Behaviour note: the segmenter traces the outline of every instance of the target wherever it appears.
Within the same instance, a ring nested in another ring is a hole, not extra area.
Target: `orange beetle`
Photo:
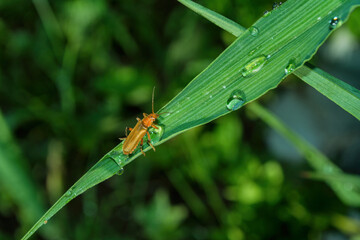
[[[150,114],[143,113],[144,119],[136,118],[138,122],[137,123],[134,128],[129,128],[131,134],[127,135],[127,130],[126,133],[127,137],[125,138],[120,138],[121,140],[125,139],[124,143],[123,144],[123,154],[128,155],[132,153],[136,148],[140,141],[140,150],[145,157],[145,153],[142,149],[144,137],[146,133],[148,137],[148,144],[153,148],[154,152],[155,150],[154,146],[150,143],[151,139],[148,130],[149,127],[154,127],[152,128],[158,129],[158,127],[153,123],[161,114],[154,113],[154,94],[155,86],[153,90],[152,101],[152,113]]]

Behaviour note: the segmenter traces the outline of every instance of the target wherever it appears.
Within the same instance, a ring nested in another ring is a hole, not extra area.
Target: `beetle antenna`
[[[152,113],[154,113],[154,99],[155,85],[153,89],[152,100]]]

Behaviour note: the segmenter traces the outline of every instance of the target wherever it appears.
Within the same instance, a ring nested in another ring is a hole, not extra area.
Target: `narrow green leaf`
[[[190,208],[192,212],[196,215],[196,217],[200,219],[204,218],[205,213],[209,212],[208,211],[205,205],[189,184],[184,176],[183,176],[181,171],[177,169],[173,169],[171,172],[167,173],[168,177],[174,186],[185,201]]]
[[[318,68],[311,68],[304,66],[293,73],[308,84],[333,101],[341,107],[359,120],[360,120],[360,91],[344,82],[326,73]]]
[[[49,222],[52,216],[54,215],[63,207],[70,201],[88,189],[109,178],[115,174],[119,171],[119,167],[112,159],[105,156],[96,164],[84,175],[51,207],[36,223],[26,234],[22,239],[28,239],[32,235],[33,235],[35,231],[43,225]]]
[[[278,132],[284,137],[291,142],[304,157],[308,162],[319,174],[331,176],[333,175],[336,176],[340,175],[345,176],[340,168],[339,168],[334,164],[324,155],[314,147],[304,140],[299,136],[291,130],[282,122],[275,116],[260,105],[256,103],[251,103],[247,109],[258,116],[261,119]],[[340,181],[336,178],[329,177],[324,179],[330,186],[344,203],[353,206],[360,206],[360,192],[355,190],[357,188],[348,187],[347,183]]]
[[[326,181],[331,180],[335,180],[339,182],[345,183],[347,184],[347,188],[357,188],[354,190],[358,192],[359,194],[360,192],[360,176],[347,174],[341,174],[335,173],[329,174],[325,174],[314,172],[305,172],[304,175],[304,177],[313,179]]]
[[[5,190],[18,206],[19,210],[19,218],[18,220],[24,224],[28,224],[41,215],[45,207],[44,202],[38,196],[38,190],[35,184],[31,179],[29,172],[30,172],[25,160],[22,156],[21,152],[14,140],[10,130],[0,110],[0,181],[2,190]]]
[[[233,21],[209,9],[204,7],[201,5],[189,0],[177,0],[181,3],[186,6],[190,9],[202,16],[221,28],[237,37],[247,29],[245,28]]]
[[[359,4],[360,0],[341,1],[343,0],[323,1],[312,0],[306,1],[289,0],[270,14],[258,20],[249,30],[245,32],[200,74],[182,91],[159,112],[169,112],[160,116],[158,120],[161,130],[152,132],[152,142],[156,146],[189,129],[211,121],[225,114],[229,113],[258,98],[278,85],[290,72],[284,72],[291,63],[294,70],[299,67],[312,56],[333,30],[328,26],[333,17],[337,16],[345,20],[355,4]],[[92,168],[66,193],[52,207],[30,230],[22,239],[27,239],[47,220],[63,207],[66,203],[91,187],[109,178],[141,154],[139,148],[130,156],[122,155],[122,145],[121,143],[105,156]],[[151,148],[146,144],[143,149],[147,151]]]

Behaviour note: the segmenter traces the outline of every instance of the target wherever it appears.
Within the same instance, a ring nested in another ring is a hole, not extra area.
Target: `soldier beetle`
[[[131,134],[127,135],[127,127],[125,133],[126,133],[126,137],[124,138],[120,138],[120,140],[125,140],[123,144],[123,154],[128,155],[130,154],[136,149],[140,141],[140,149],[143,155],[145,156],[145,154],[142,148],[145,134],[147,134],[148,139],[148,143],[152,148],[155,152],[155,147],[152,145],[150,135],[147,128],[152,127],[158,130],[158,128],[154,123],[154,122],[162,113],[158,114],[154,112],[154,95],[155,87],[153,88],[152,101],[152,113],[149,114],[143,113],[144,119],[136,118],[138,122],[137,123],[134,128],[129,128]]]

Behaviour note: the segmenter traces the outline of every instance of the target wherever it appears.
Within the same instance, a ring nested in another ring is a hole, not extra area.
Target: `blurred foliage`
[[[21,153],[14,153],[14,158],[19,155],[17,180],[31,177],[29,185],[16,182],[12,187],[20,192],[31,189],[41,200],[34,210],[31,205],[18,204],[13,192],[4,187],[8,182],[3,180],[0,184],[0,239],[18,239],[32,223],[31,219],[22,217],[24,212],[37,212],[43,201],[50,205],[91,166],[105,153],[119,142],[117,138],[123,136],[125,127],[135,125],[135,117],[151,110],[151,88],[156,85],[155,108],[157,109],[170,99],[211,62],[234,38],[174,1],[156,0],[122,1],[91,1],[1,0],[0,6],[0,108],[7,125],[14,138],[11,142]],[[267,149],[263,139],[265,127],[263,123],[240,112],[228,115],[206,125],[191,130],[159,147],[155,153],[151,153],[129,165],[122,177],[115,177],[89,191],[62,210],[45,228],[53,226],[58,234],[42,234],[37,239],[296,239],[318,239],[329,235],[359,239],[359,210],[343,205],[325,184],[300,178],[301,171],[309,169],[306,164],[295,166],[278,162]],[[272,0],[254,1],[213,0],[198,2],[247,27],[273,6]],[[358,10],[350,17],[349,27],[360,40]]]

